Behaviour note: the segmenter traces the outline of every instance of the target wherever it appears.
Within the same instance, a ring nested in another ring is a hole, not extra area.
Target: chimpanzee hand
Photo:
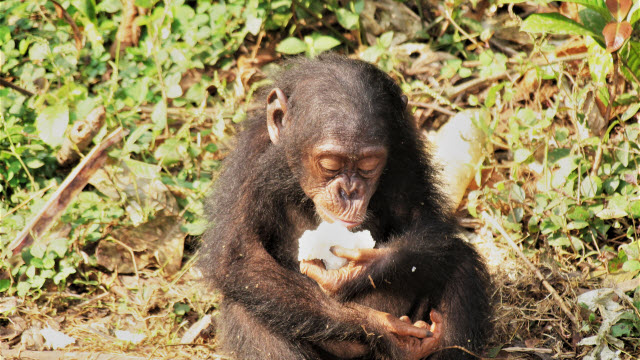
[[[366,320],[361,327],[370,335],[376,336],[383,335],[389,338],[404,354],[403,359],[413,360],[421,359],[434,351],[439,343],[441,331],[441,324],[442,316],[432,311],[431,317],[433,324],[430,328],[426,322],[420,320],[413,325],[407,315],[399,318],[387,313],[376,310],[366,306],[351,303],[349,306],[365,315]],[[368,346],[361,343],[346,341],[327,341],[320,344],[325,350],[340,358],[347,358],[365,357],[372,349]]]
[[[411,326],[424,329],[428,329],[431,334],[431,336],[424,338],[420,338],[413,336],[397,336],[397,338],[399,345],[405,352],[408,360],[414,360],[423,359],[438,349],[442,335],[443,329],[443,318],[441,314],[432,309],[430,313],[431,325],[430,325],[423,321],[417,321]],[[411,320],[406,316],[402,316],[399,320],[411,325]]]
[[[300,271],[318,283],[325,293],[329,295],[335,295],[346,284],[358,278],[365,279],[369,276],[369,281],[373,281],[370,276],[370,270],[375,263],[389,254],[391,250],[387,249],[350,249],[339,246],[331,246],[331,252],[335,255],[349,260],[348,264],[337,270],[327,270],[321,260],[303,260],[300,264]]]

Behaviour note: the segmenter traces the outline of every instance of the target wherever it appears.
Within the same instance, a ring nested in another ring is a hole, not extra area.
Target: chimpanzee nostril
[[[350,196],[343,187],[342,189],[341,187],[340,192],[340,196],[345,200],[349,200]]]

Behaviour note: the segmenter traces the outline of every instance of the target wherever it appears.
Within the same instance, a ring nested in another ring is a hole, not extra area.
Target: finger
[[[432,336],[431,332],[427,329],[420,328],[412,325],[401,322],[402,325],[396,325],[395,329],[390,332],[392,332],[399,336],[409,336],[417,338],[426,338]]]
[[[335,255],[346,259],[350,261],[356,261],[360,260],[360,250],[358,249],[351,249],[343,247],[338,245],[333,245],[335,246],[330,247],[330,251]]]
[[[430,330],[433,334],[433,338],[437,341],[439,341],[442,335],[442,331],[443,327],[444,319],[441,313],[434,310],[431,310],[430,314],[430,318],[432,323],[430,326]]]
[[[404,322],[410,324],[411,322],[410,318],[409,317],[405,315],[406,316],[401,316],[399,319]]]
[[[443,317],[441,313],[435,310],[431,310],[430,314],[430,318],[432,323],[442,323],[443,321]]]
[[[416,322],[412,325],[417,327],[426,329],[429,328],[429,324],[428,324],[424,321],[420,320]]]
[[[430,331],[427,329],[420,328],[412,325],[412,324],[404,322],[390,314],[385,314],[384,318],[386,322],[386,326],[389,331],[399,336],[410,336],[418,338],[424,338],[430,336]]]
[[[330,251],[335,255],[346,259],[350,261],[365,261],[377,258],[381,255],[379,249],[351,249],[347,248],[337,245],[330,247]]]
[[[300,262],[300,269],[301,273],[318,282],[322,282],[320,281],[325,278],[326,274],[326,270],[324,268],[322,261],[318,260],[304,260]]]

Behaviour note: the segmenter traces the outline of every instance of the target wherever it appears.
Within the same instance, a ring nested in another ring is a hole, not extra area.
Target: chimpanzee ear
[[[408,98],[405,94],[401,95],[401,99],[403,104],[403,107],[405,107],[405,109],[408,103]]]
[[[279,140],[281,130],[285,127],[286,116],[288,109],[288,105],[286,95],[278,88],[276,88],[271,91],[267,97],[267,125],[270,138],[273,144],[277,144]]]

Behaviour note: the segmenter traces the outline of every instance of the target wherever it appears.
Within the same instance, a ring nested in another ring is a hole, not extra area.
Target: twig
[[[74,20],[66,10],[57,2],[53,0],[50,0],[53,4],[56,11],[58,17],[63,18],[72,28],[76,46],[76,48],[79,52],[83,47],[83,41],[82,34]]]
[[[34,95],[35,94],[14,84],[6,80],[0,78],[0,85],[6,87],[10,88],[17,91],[23,95],[28,96],[30,96],[29,97]]]
[[[147,357],[133,356],[127,355],[90,352],[75,352],[53,351],[33,351],[16,349],[18,350],[0,350],[0,356],[12,359],[39,360],[79,359],[106,360],[147,360],[151,358]],[[158,358],[154,358],[150,360],[161,360]]]
[[[445,90],[444,95],[448,98],[454,98],[463,93],[472,89],[480,86],[485,83],[503,79],[503,78],[511,76],[516,74],[516,71],[506,71],[486,78],[480,78],[468,81],[460,85]],[[549,61],[545,59],[532,62],[532,66],[543,66],[566,61],[580,60],[586,58],[588,54],[578,54],[572,55],[554,59],[556,60]],[[524,70],[526,70],[532,67],[528,67]]]
[[[436,104],[432,104],[423,102],[410,101],[407,103],[411,106],[413,106],[430,109],[436,111],[437,111],[446,115],[453,116],[457,113],[453,111],[440,106]]]
[[[456,97],[461,94],[480,86],[485,83],[489,83],[498,80],[517,74],[517,71],[506,71],[489,77],[483,78],[479,78],[468,81],[462,84],[449,89],[445,91],[445,96],[451,99]]]
[[[131,257],[134,270],[137,282],[140,278],[138,271],[134,250],[129,246],[118,240],[114,238],[110,238],[110,240],[119,245],[125,248],[129,253]]]
[[[446,10],[448,9],[444,9],[443,13],[446,19],[450,23],[461,33],[477,47],[481,47],[480,46],[476,40],[469,34],[456,23],[451,16],[451,14]],[[466,39],[462,39],[460,40],[464,40]]]
[[[54,221],[59,217],[73,199],[80,193],[94,173],[103,166],[107,159],[107,150],[113,145],[119,142],[125,135],[125,130],[122,128],[118,128],[105,139],[102,143],[98,145],[77,165],[47,202],[42,209],[7,247],[15,253],[19,252],[22,248],[31,244],[33,240],[46,232]]]
[[[0,216],[0,220],[8,216],[26,205],[31,202],[34,198],[38,197],[42,197],[41,196],[55,185],[55,182],[52,182],[46,187],[34,193],[27,199],[15,207],[10,210],[6,213]]]
[[[516,352],[535,353],[551,354],[554,352],[550,349],[533,348],[519,347],[508,347],[506,348],[502,348],[501,350],[508,352]]]
[[[104,106],[100,106],[92,110],[83,120],[74,122],[73,126],[65,137],[62,146],[56,155],[56,159],[61,166],[66,166],[76,161],[80,158],[80,154],[90,145],[91,141],[103,125],[106,117],[106,110]]]
[[[530,262],[511,237],[497,221],[490,215],[486,212],[482,212],[482,217],[492,225],[497,230],[498,230],[503,237],[511,246],[519,257],[523,260],[526,265],[536,276],[542,283],[556,301],[564,313],[565,313],[576,329],[579,328],[577,319],[570,310],[557,292],[545,279],[538,269]]]

